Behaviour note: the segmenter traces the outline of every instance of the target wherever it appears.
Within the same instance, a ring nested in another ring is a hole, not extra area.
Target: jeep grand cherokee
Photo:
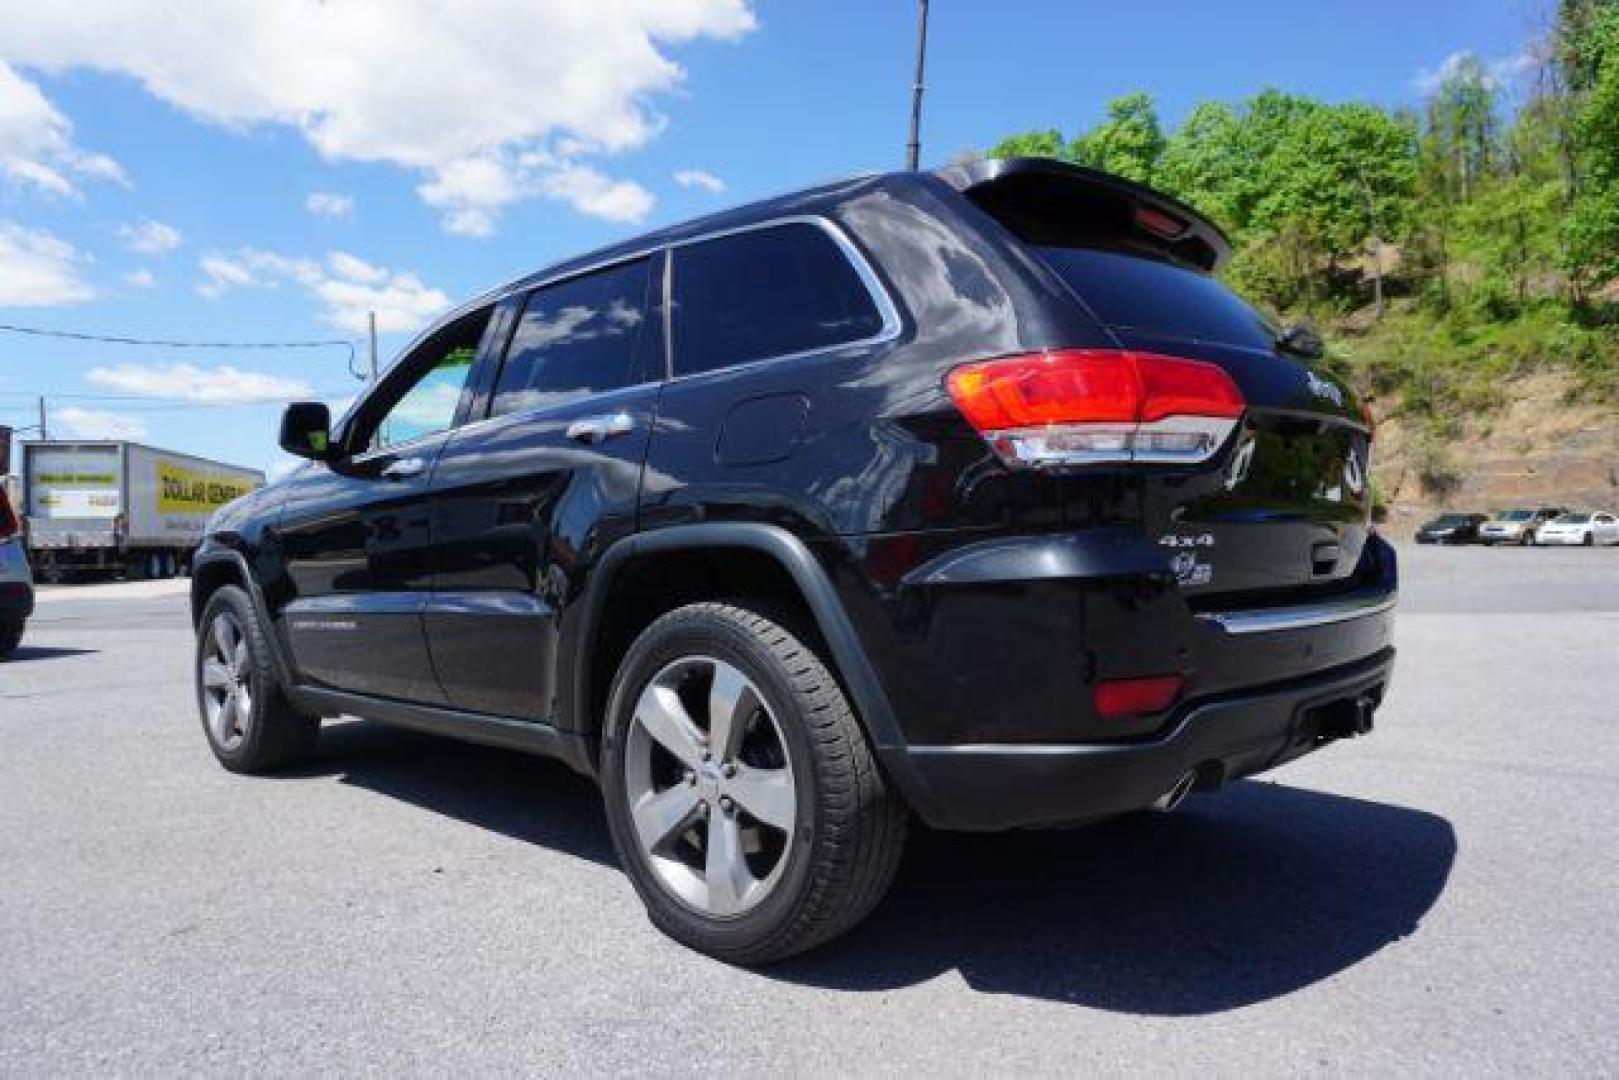
[[[1395,559],[1368,525],[1370,427],[1349,389],[1312,363],[1308,335],[1280,334],[1214,277],[1228,241],[1193,209],[1130,181],[1064,164],[1025,158],[845,180],[721,213],[558,264],[465,304],[424,333],[336,424],[316,402],[287,408],[281,445],[309,462],[219,513],[195,562],[196,690],[207,738],[225,768],[250,772],[280,767],[311,750],[322,717],[349,714],[559,758],[600,783],[618,856],[656,924],[680,941],[733,962],[764,963],[844,932],[878,903],[896,870],[909,817],[961,831],[1077,823],[1179,801],[1366,730],[1390,678]]]

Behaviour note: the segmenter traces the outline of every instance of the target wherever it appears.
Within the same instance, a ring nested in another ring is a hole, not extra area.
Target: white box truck
[[[23,442],[21,468],[28,548],[37,574],[52,579],[84,572],[121,573],[134,578],[169,577],[186,570],[209,516],[220,507],[266,482],[262,472],[126,441],[101,440]]]

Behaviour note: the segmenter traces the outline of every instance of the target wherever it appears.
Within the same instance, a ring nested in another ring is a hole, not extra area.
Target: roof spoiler
[[[1068,194],[1076,202],[1086,196],[1107,198],[1130,208],[1130,229],[1136,242],[1145,242],[1179,260],[1188,262],[1208,272],[1218,268],[1230,256],[1231,242],[1217,226],[1186,204],[1144,185],[1106,172],[1049,158],[1020,157],[983,159],[939,168],[934,175],[1019,232],[1009,220],[994,208],[1016,193],[1026,193],[1029,198],[1046,201]]]

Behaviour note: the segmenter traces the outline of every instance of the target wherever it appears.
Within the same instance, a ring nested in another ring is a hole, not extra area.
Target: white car
[[[1537,533],[1537,543],[1549,545],[1581,545],[1585,546],[1619,544],[1619,517],[1607,512],[1586,513],[1582,512],[1570,512],[1562,515],[1540,527]]]

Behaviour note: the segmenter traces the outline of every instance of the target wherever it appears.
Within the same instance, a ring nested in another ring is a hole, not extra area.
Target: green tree
[[[1251,214],[1251,225],[1265,231],[1295,233],[1325,260],[1329,270],[1374,235],[1391,236],[1403,230],[1410,214],[1415,177],[1415,132],[1405,123],[1372,105],[1319,105],[1295,112],[1287,125],[1280,130],[1260,172],[1265,188]]]
[[[1068,146],[1060,131],[1054,128],[1043,131],[1029,131],[1007,136],[994,145],[990,152],[990,157],[1009,157],[1032,156],[1058,158],[1068,158]]]
[[[1568,79],[1577,100],[1573,120],[1580,182],[1564,229],[1565,263],[1581,293],[1619,275],[1619,4],[1608,4],[1587,12],[1577,31],[1566,34],[1576,60]]]
[[[1495,84],[1475,55],[1463,54],[1448,65],[1450,69],[1429,100],[1429,132],[1446,166],[1446,179],[1459,202],[1466,202],[1491,170],[1496,134],[1496,101]]]
[[[1165,138],[1151,97],[1143,93],[1135,93],[1112,100],[1107,107],[1107,118],[1094,128],[1078,136],[1069,147],[1068,155],[1071,159],[1114,174],[1145,183],[1151,183],[1160,157],[1165,147]]]
[[[1245,227],[1248,222],[1241,216],[1242,202],[1239,194],[1251,164],[1240,141],[1241,125],[1236,113],[1225,103],[1205,102],[1197,105],[1167,140],[1155,174],[1155,184],[1214,218],[1230,230]]]

